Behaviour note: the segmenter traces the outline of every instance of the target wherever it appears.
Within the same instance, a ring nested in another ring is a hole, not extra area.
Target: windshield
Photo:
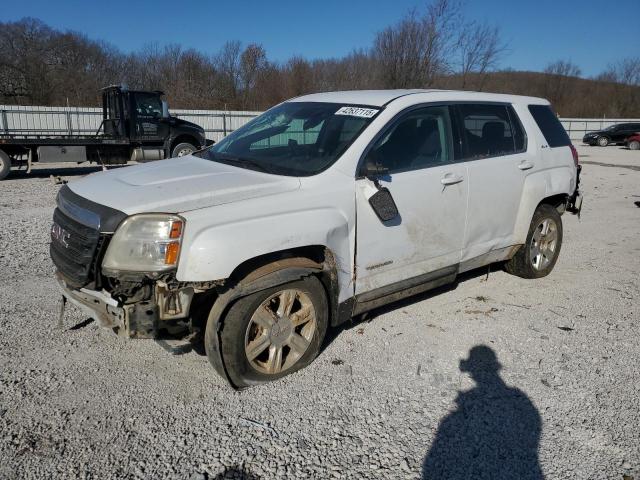
[[[201,157],[241,167],[275,174],[293,176],[307,176],[316,174],[332,165],[372,120],[380,109],[371,107],[349,106],[330,103],[300,102],[289,102],[280,105],[259,116],[205,151],[198,153]]]
[[[618,125],[612,125],[610,126],[605,128],[604,131],[613,131],[617,129],[618,127]]]

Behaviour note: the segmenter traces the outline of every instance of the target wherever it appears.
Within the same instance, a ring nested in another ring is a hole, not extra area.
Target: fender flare
[[[322,265],[306,258],[289,258],[270,263],[253,271],[232,285],[220,294],[215,301],[209,313],[206,324],[204,339],[205,348],[209,362],[220,376],[226,379],[227,383],[234,389],[239,389],[233,383],[224,364],[221,352],[221,340],[220,333],[222,328],[224,315],[231,304],[240,298],[270,288],[301,279],[307,276],[317,274],[323,271]]]

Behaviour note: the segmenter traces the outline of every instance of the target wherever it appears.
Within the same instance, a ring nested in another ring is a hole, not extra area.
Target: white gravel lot
[[[640,153],[613,147],[581,147],[585,204],[581,219],[564,215],[564,245],[554,273],[542,280],[523,280],[498,271],[471,272],[455,285],[375,312],[370,318],[332,332],[328,346],[311,366],[276,383],[235,393],[197,353],[172,357],[151,340],[123,340],[70,307],[63,331],[56,327],[59,299],[48,254],[49,228],[57,187],[49,181],[49,173],[76,178],[92,170],[39,167],[31,177],[13,173],[0,187],[0,478],[148,478],[152,479],[275,478],[480,478],[480,470],[490,471],[486,478],[609,479],[640,478]],[[486,359],[494,352],[502,368]]]

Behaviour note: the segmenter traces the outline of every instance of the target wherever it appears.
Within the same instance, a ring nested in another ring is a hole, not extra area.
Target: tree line
[[[446,88],[521,94],[548,98],[561,116],[610,117],[640,117],[640,57],[615,60],[604,72],[592,79],[582,78],[580,68],[568,60],[551,61],[544,72],[527,72],[496,69],[508,49],[497,26],[466,20],[460,3],[450,0],[435,0],[423,9],[409,11],[402,20],[376,33],[372,44],[368,49],[355,50],[344,57],[310,60],[297,55],[284,62],[271,61],[262,45],[255,43],[244,45],[237,41],[227,41],[217,53],[210,55],[175,44],[162,47],[151,45],[135,53],[127,54],[104,42],[91,39],[79,32],[55,30],[38,19],[27,18],[14,22],[0,22],[0,104],[89,106],[98,104],[100,87],[125,83],[132,89],[163,90],[174,108],[246,110],[263,110],[283,100],[306,93],[335,90],[393,88]]]

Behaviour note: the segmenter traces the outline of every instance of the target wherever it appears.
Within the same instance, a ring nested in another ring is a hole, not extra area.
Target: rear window
[[[550,147],[559,147],[571,145],[571,141],[566,131],[551,108],[545,105],[529,105],[528,108]]]

